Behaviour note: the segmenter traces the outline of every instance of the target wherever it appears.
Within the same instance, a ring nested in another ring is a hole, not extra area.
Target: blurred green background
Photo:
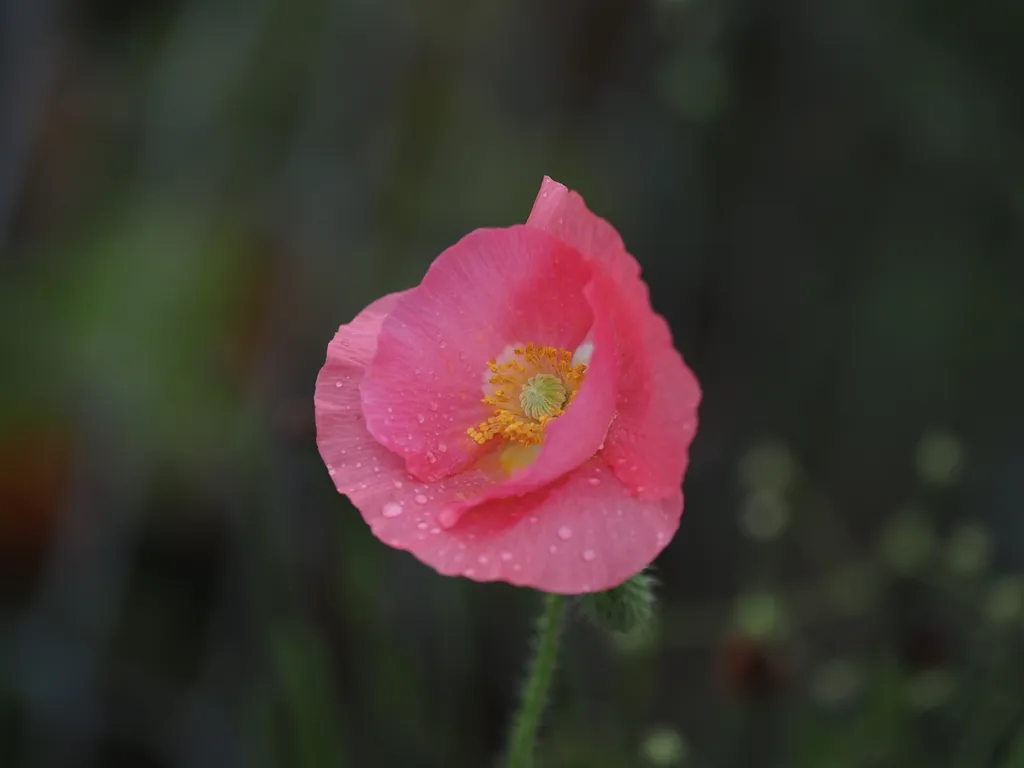
[[[680,533],[657,562],[662,617],[655,633],[609,637],[574,621],[539,753],[542,766],[737,768],[1024,767],[1024,9],[1017,0],[776,0],[0,0],[0,767],[494,766],[518,689],[537,594],[440,576],[377,541],[328,479],[314,444],[312,386],[333,331],[376,296],[415,284],[434,256],[471,229],[524,221],[544,173],[569,185],[619,228],[705,390]]]

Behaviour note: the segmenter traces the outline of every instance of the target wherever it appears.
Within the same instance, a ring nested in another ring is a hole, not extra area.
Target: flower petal
[[[328,346],[326,361],[316,380],[314,403],[318,445],[322,457],[339,490],[347,486],[347,477],[351,474],[361,477],[362,472],[354,472],[354,464],[361,461],[360,454],[368,440],[373,441],[364,425],[359,388],[365,371],[377,348],[377,341],[384,318],[407,291],[385,296],[370,304],[349,324],[341,326]]]
[[[674,347],[667,322],[651,308],[647,286],[641,279],[639,267],[612,226],[587,208],[581,196],[546,176],[527,223],[554,235],[604,267],[612,277],[616,290],[613,313],[621,351],[618,414],[608,431],[602,455],[625,484],[639,494],[655,499],[670,493],[681,484],[688,462],[688,451],[697,427],[697,412],[701,397],[699,384]]]
[[[485,472],[472,471],[447,481],[430,485],[418,482],[406,473],[405,459],[379,443],[366,428],[359,389],[368,365],[376,350],[382,323],[387,314],[407,292],[387,295],[367,307],[349,324],[341,326],[328,347],[326,361],[317,378],[314,400],[318,448],[338,491],[348,495],[376,534],[382,522],[398,517],[408,511],[403,522],[424,523],[415,531],[425,537],[432,515],[470,494],[477,493],[493,481]]]
[[[485,581],[500,580],[549,592],[572,594],[606,590],[621,583],[650,564],[677,531],[682,509],[682,491],[678,489],[666,499],[650,500],[637,497],[624,487],[599,459],[593,458],[558,482],[523,496],[491,500],[470,509],[453,529],[442,529],[431,521],[425,525],[419,514],[376,519],[375,533],[392,546],[407,550],[440,573]]]
[[[368,429],[380,443],[406,458],[408,470],[423,481],[437,480],[469,467],[484,450],[465,434],[491,413],[481,402],[489,359],[500,356],[508,347],[529,342],[573,349],[584,339],[593,322],[591,307],[582,293],[591,276],[591,266],[573,249],[537,229],[520,225],[511,228],[476,230],[438,256],[418,288],[399,299],[382,325],[378,347],[361,387],[363,408]]]
[[[609,222],[591,212],[580,195],[545,175],[539,192],[527,221],[528,225],[549,233],[577,250],[587,258],[599,262],[613,279],[630,283],[639,278],[641,269],[639,265],[626,249],[619,233]]]

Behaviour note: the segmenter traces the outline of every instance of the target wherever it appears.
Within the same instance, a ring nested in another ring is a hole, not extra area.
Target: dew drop
[[[512,559],[512,555],[511,553],[506,551],[507,552],[502,552],[500,555],[501,560],[505,561],[506,562],[510,561]]]
[[[428,524],[422,521],[417,524],[417,528],[420,530],[425,530],[428,528]]]
[[[594,560],[596,558],[596,554],[592,549],[587,549],[583,551],[582,556],[584,560],[589,562]]]
[[[473,568],[469,568],[464,571],[464,575],[467,577],[471,577],[475,574],[475,570]]]
[[[447,446],[445,442],[439,442],[438,446],[438,450],[443,453],[447,451]]]
[[[488,559],[485,555],[481,555],[478,559],[478,562],[482,565],[487,565],[488,563]]]
[[[552,545],[548,548],[551,554],[555,554],[558,552],[558,548],[556,545]]]
[[[418,423],[423,424],[425,421],[425,416],[422,414],[417,414],[417,419]]]
[[[437,459],[436,455],[431,451],[428,451],[426,455],[426,456],[430,464],[436,463]]]
[[[344,382],[340,380],[338,380],[334,383],[336,388],[340,388],[344,386]]]
[[[558,537],[564,541],[569,540],[572,536],[572,531],[570,528],[562,526],[564,527],[559,528],[557,532]]]
[[[328,470],[329,476],[334,477],[336,474],[336,470],[332,468]]]
[[[417,504],[424,505],[426,504],[428,500],[426,496],[422,494],[418,494],[413,498]]]
[[[512,565],[512,567],[514,571],[520,571],[521,569],[521,565],[517,563]]]
[[[389,502],[382,507],[382,515],[387,518],[393,518],[401,515],[403,511],[402,506],[394,502]]]
[[[395,488],[401,488],[403,487],[403,483],[399,480],[395,480],[394,483]]]
[[[356,462],[355,465],[356,468],[361,468],[362,466],[362,462]]]
[[[430,409],[435,412],[439,410],[439,404],[436,402],[432,402],[430,405]]]
[[[392,407],[388,407],[387,409],[387,413],[393,413],[393,409]]]
[[[588,478],[588,483],[592,486],[596,486],[600,485],[600,479],[596,477],[592,477]]]

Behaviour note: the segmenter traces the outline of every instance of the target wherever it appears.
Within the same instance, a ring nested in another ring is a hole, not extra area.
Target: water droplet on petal
[[[555,554],[558,552],[558,548],[556,545],[552,545],[548,548],[551,554]]]
[[[594,560],[596,557],[596,553],[590,549],[585,549],[582,554],[583,559],[589,562]]]
[[[381,514],[387,518],[392,518],[402,515],[403,509],[400,504],[393,502],[389,502],[383,506]]]
[[[425,530],[428,528],[428,524],[426,522],[422,521],[417,524],[417,528],[420,530]]]
[[[336,470],[334,470],[333,468],[328,470],[329,476],[334,477],[336,474]]]
[[[596,486],[600,485],[600,479],[596,477],[592,477],[588,478],[588,483],[592,486]]]
[[[500,555],[501,559],[506,562],[510,561],[513,557],[511,553],[506,551],[507,552],[502,552]]]
[[[488,563],[488,559],[486,556],[482,555],[478,558],[479,563],[483,565],[489,564]]]
[[[570,528],[562,526],[557,532],[558,537],[563,540],[567,540],[571,538],[572,534],[572,530]]]
[[[395,488],[401,488],[403,487],[403,483],[399,480],[395,480],[394,483]]]
[[[423,424],[425,421],[425,416],[422,414],[417,414],[417,419],[418,423]]]
[[[338,380],[334,383],[336,388],[340,388],[344,386],[344,382],[340,380]]]
[[[426,496],[422,494],[418,494],[413,498],[417,504],[424,505],[426,504],[428,500]]]

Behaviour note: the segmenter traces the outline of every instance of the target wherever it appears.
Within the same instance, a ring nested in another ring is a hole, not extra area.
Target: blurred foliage
[[[331,485],[316,453],[310,393],[330,334],[376,296],[414,284],[437,253],[470,229],[522,221],[545,172],[577,189],[624,234],[705,393],[680,534],[656,564],[660,615],[651,630],[605,635],[574,623],[542,742],[543,765],[579,767],[1016,768],[1024,765],[1024,301],[1024,259],[1024,5],[1016,3],[694,0],[387,0],[156,0],[0,1],[0,416],[0,766],[488,766],[499,753],[520,679],[535,594],[440,577],[377,542]]]

